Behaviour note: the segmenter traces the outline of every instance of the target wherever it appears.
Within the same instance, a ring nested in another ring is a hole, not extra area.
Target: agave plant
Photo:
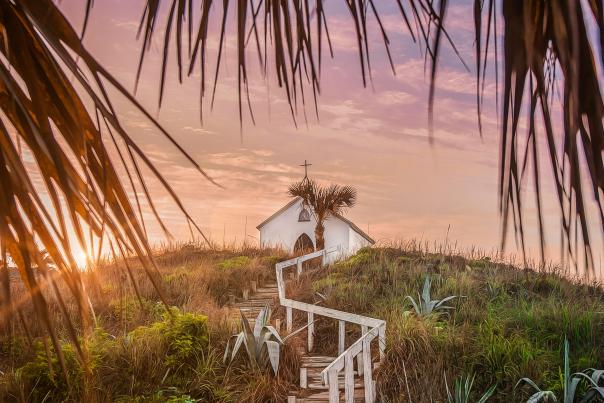
[[[577,389],[582,380],[586,380],[591,386],[590,388],[579,402],[585,403],[595,401],[599,398],[604,398],[604,387],[599,386],[600,379],[604,380],[604,370],[598,370],[591,368],[584,371],[570,374],[569,344],[568,340],[565,336],[564,351],[564,367],[563,380],[564,384],[563,395],[563,403],[573,403],[575,400]],[[516,385],[515,388],[524,383],[529,385],[536,391],[528,398],[527,403],[549,402],[553,402],[557,401],[556,395],[551,390],[541,390],[534,381],[529,378],[521,378]]]
[[[471,402],[471,394],[475,375],[464,375],[455,379],[453,395],[449,389],[445,373],[445,382],[448,399],[448,403],[467,403]],[[493,385],[475,402],[480,403],[484,403],[492,396],[497,386]]]
[[[453,309],[453,307],[445,304],[449,301],[457,297],[458,296],[449,296],[439,300],[431,300],[431,283],[430,276],[427,275],[424,282],[422,294],[420,297],[418,293],[418,300],[417,302],[409,295],[405,297],[411,302],[416,313],[419,316],[425,317],[438,312]]]
[[[278,374],[281,347],[287,339],[305,328],[302,328],[282,338],[274,327],[270,325],[270,310],[266,305],[259,313],[252,329],[247,318],[241,312],[241,319],[243,330],[239,333],[232,336],[227,343],[224,356],[224,362],[232,362],[235,358],[242,345],[244,345],[250,362],[254,368],[266,368],[270,364],[274,374]]]

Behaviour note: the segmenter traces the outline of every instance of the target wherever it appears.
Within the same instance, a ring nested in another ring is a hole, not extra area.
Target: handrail
[[[346,402],[352,402],[354,398],[354,361],[356,357],[359,375],[364,374],[365,402],[375,402],[374,383],[372,379],[372,365],[370,343],[377,337],[379,341],[379,352],[380,360],[383,359],[385,346],[385,332],[386,322],[382,320],[290,299],[286,298],[283,274],[284,269],[293,266],[297,266],[297,275],[302,274],[302,262],[322,256],[322,265],[325,264],[327,254],[338,251],[339,247],[333,247],[329,249],[317,251],[281,262],[275,265],[280,304],[286,308],[286,323],[287,331],[291,331],[293,319],[292,315],[293,309],[306,312],[308,316],[308,351],[312,351],[314,335],[314,314],[334,319],[339,320],[339,331],[338,356],[321,373],[324,382],[329,388],[329,403],[339,402],[339,392],[338,377],[341,370],[345,371],[344,381]],[[345,322],[361,325],[361,337],[345,350]],[[301,385],[306,386],[306,380],[301,375]]]

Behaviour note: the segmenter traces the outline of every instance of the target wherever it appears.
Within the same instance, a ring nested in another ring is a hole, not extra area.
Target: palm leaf
[[[201,173],[205,174],[194,160],[86,50],[81,39],[52,0],[25,0],[17,2],[1,0],[0,8],[0,141],[0,248],[4,257],[10,255],[28,292],[38,322],[48,333],[63,370],[64,362],[56,333],[57,324],[50,321],[48,298],[56,299],[63,318],[67,334],[76,347],[79,358],[86,364],[84,349],[80,348],[78,329],[86,336],[90,331],[91,322],[87,295],[73,253],[75,248],[87,250],[90,256],[100,256],[103,241],[117,248],[123,256],[136,255],[158,293],[159,298],[163,299],[155,277],[151,275],[156,269],[152,259],[138,199],[134,207],[120,178],[120,169],[125,170],[131,180],[127,161],[136,168],[137,176],[155,216],[162,228],[166,228],[156,210],[140,173],[139,165],[148,168],[174,199],[188,221],[198,230],[175,193],[140,147],[135,143],[122,126],[108,93],[111,88],[124,96],[149,119],[155,126]],[[4,266],[0,280],[3,284],[0,311],[0,320],[8,330],[16,307],[11,300],[7,271]],[[104,138],[108,134],[124,143],[121,147],[129,161],[122,159],[122,167],[112,160]],[[73,300],[79,317],[73,317],[67,307]],[[85,28],[92,2],[88,0],[86,7]],[[70,295],[62,293],[58,282],[64,283]],[[35,167],[31,169],[26,160],[33,160]],[[40,178],[41,186],[32,180],[36,176]],[[43,203],[43,195],[51,202]]]
[[[574,265],[582,264],[592,271],[593,257],[583,182],[588,182],[593,189],[594,202],[604,231],[604,208],[600,195],[604,188],[604,127],[602,123],[604,109],[594,57],[595,45],[590,43],[587,32],[589,18],[579,3],[562,0],[543,1],[475,0],[472,7],[474,18],[476,97],[479,133],[483,131],[481,119],[489,53],[495,53],[495,84],[499,93],[498,18],[504,18],[503,41],[503,94],[501,106],[496,96],[496,106],[502,113],[499,188],[500,212],[502,219],[502,249],[506,246],[509,229],[513,227],[518,245],[525,251],[525,229],[523,184],[527,181],[527,160],[532,159],[542,260],[546,246],[542,207],[538,141],[535,120],[541,118],[544,128],[542,135],[556,191],[554,196],[560,208],[562,234],[565,240],[563,250]],[[287,99],[295,123],[299,104],[305,105],[304,94],[312,92],[316,111],[316,97],[320,92],[322,45],[326,39],[331,48],[327,18],[322,0],[297,2],[259,1],[241,1],[236,5],[239,117],[243,120],[242,105],[245,96],[253,119],[250,107],[247,46],[253,46],[264,75],[274,74]],[[197,37],[193,40],[189,30],[189,47],[194,49],[189,58],[189,75],[200,59],[202,107],[205,99],[208,27],[214,13],[219,13],[219,52],[214,68],[212,104],[216,90],[226,34],[228,2],[224,1],[222,7],[213,7],[213,0],[200,1],[201,17],[196,20],[191,7],[185,7],[186,0],[173,0],[167,17],[160,85],[161,102],[169,47],[176,43],[177,75],[181,79],[182,59],[181,44],[184,21],[198,21]],[[459,54],[447,30],[446,17],[450,2],[446,0],[397,0],[402,25],[408,29],[414,41],[419,40],[429,66],[430,82],[428,98],[429,124],[431,134],[439,62],[443,39]],[[391,66],[390,41],[375,1],[349,0],[341,4],[348,12],[354,32],[362,82],[365,87],[371,79],[369,33],[373,28],[380,34]],[[140,28],[144,35],[140,63],[149,49],[159,12],[159,0],[148,0]],[[564,86],[560,117],[563,123],[560,134],[554,129],[551,102],[556,81]],[[600,40],[600,47],[604,47],[603,1],[590,1],[586,9],[593,15]],[[529,83],[529,130],[525,147],[521,147],[520,118],[527,83]],[[169,41],[174,23],[177,27],[174,41]],[[587,164],[587,176],[581,168],[582,159]],[[578,246],[582,249],[583,261],[579,263]],[[410,25],[408,13],[417,24]],[[268,46],[266,37],[272,39],[272,46]],[[264,37],[264,46],[260,45],[260,37]],[[555,141],[559,134],[563,141]]]

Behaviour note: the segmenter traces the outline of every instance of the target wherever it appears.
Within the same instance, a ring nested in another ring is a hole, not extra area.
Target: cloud
[[[215,132],[199,127],[185,126],[181,129],[187,131],[188,131],[199,134],[215,134]]]

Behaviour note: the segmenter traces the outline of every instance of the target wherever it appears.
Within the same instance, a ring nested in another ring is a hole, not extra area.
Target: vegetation
[[[471,399],[472,393],[472,389],[475,377],[475,375],[470,376],[468,375],[462,375],[455,380],[453,392],[451,395],[448,385],[446,383],[448,403],[466,403],[475,402]],[[496,385],[492,385],[485,393],[476,400],[476,403],[484,403],[492,396],[496,389]]]
[[[429,316],[435,313],[439,313],[441,311],[446,311],[454,308],[445,304],[449,301],[452,300],[458,296],[449,296],[439,300],[432,300],[430,292],[431,288],[431,283],[429,273],[424,282],[422,294],[417,303],[410,295],[406,296],[406,297],[412,304],[415,311],[418,316]]]
[[[581,382],[587,380],[589,389],[582,398],[580,402],[588,402],[595,401],[598,397],[604,400],[604,388],[599,387],[599,382],[604,370],[600,370],[590,369],[586,371],[571,374],[570,370],[569,355],[569,342],[565,337],[564,346],[564,363],[563,382],[562,399],[563,403],[573,403],[576,399],[578,395],[578,388]],[[527,402],[533,403],[553,401],[557,401],[555,393],[549,390],[544,391],[539,388],[534,381],[528,378],[522,378],[517,382],[516,387],[524,383],[529,385],[536,392],[530,396]],[[591,372],[592,376],[588,376]]]
[[[316,246],[316,250],[324,249],[325,245],[324,236],[325,227],[324,226],[326,220],[331,216],[341,214],[345,208],[349,208],[354,206],[356,202],[356,189],[349,186],[341,186],[334,184],[327,186],[322,186],[315,181],[305,177],[302,181],[292,184],[289,188],[288,192],[291,197],[301,197],[304,207],[308,207],[316,222],[315,232]]]
[[[392,247],[361,249],[356,255],[320,273],[310,275],[297,292],[311,301],[316,291],[326,295],[325,306],[387,320],[387,349],[385,358],[376,375],[378,395],[387,401],[406,401],[409,395],[416,401],[444,401],[448,398],[443,373],[454,379],[465,374],[475,373],[474,390],[483,391],[497,383],[497,392],[488,400],[498,402],[519,401],[527,391],[519,390],[514,394],[514,386],[520,377],[528,377],[560,396],[563,388],[562,380],[564,335],[566,334],[573,348],[570,352],[571,371],[604,367],[604,293],[598,284],[584,284],[564,276],[563,272],[553,266],[538,272],[524,270],[480,256],[461,257],[447,248],[430,253],[423,244],[409,243]],[[431,290],[436,295],[463,295],[467,297],[455,299],[449,316],[421,318],[414,315],[404,315],[404,300],[424,283],[427,273],[431,279]],[[315,345],[337,345],[337,333],[332,327],[318,323]],[[472,401],[479,400],[480,394],[472,391]]]
[[[28,333],[21,326],[13,326],[11,335],[0,335],[0,402],[116,401],[121,402],[184,402],[203,401],[230,402],[284,401],[287,390],[297,382],[298,355],[295,349],[287,343],[281,347],[281,367],[276,377],[263,371],[251,370],[244,360],[236,360],[228,366],[223,361],[224,351],[229,338],[237,324],[232,317],[232,310],[225,307],[229,300],[240,298],[252,280],[262,284],[274,280],[274,263],[288,256],[277,250],[259,250],[246,247],[215,250],[198,245],[186,244],[157,249],[155,257],[158,267],[157,280],[171,309],[166,309],[153,285],[148,279],[143,267],[133,259],[127,261],[138,288],[138,295],[132,284],[127,282],[121,267],[125,261],[105,262],[98,271],[83,273],[84,284],[89,288],[90,302],[95,314],[96,329],[85,342],[78,340],[91,358],[86,366],[78,357],[75,344],[67,337],[64,323],[57,319],[56,326],[68,376],[63,375],[56,351],[45,334],[44,328],[31,313],[34,308],[25,304],[20,308]],[[223,270],[224,262],[242,260],[244,256],[247,262],[246,266],[232,270]],[[50,317],[59,317],[60,308],[48,292]],[[12,284],[13,296],[18,297],[27,292],[16,280]],[[67,305],[68,310],[76,309],[74,305]]]
[[[385,358],[376,373],[377,394],[387,402],[428,401],[477,401],[498,385],[489,402],[517,401],[530,397],[527,388],[513,388],[518,379],[525,377],[560,397],[564,392],[564,334],[570,342],[568,369],[570,374],[587,368],[604,368],[604,292],[596,285],[583,284],[561,276],[554,268],[540,272],[523,270],[479,256],[464,258],[448,250],[432,253],[413,243],[393,247],[365,248],[352,257],[329,268],[306,271],[290,290],[296,299],[314,301],[317,291],[324,295],[323,305],[387,320],[387,348]],[[226,306],[231,298],[239,298],[251,281],[274,282],[274,262],[289,257],[279,251],[244,248],[233,250],[211,250],[194,244],[157,250],[158,278],[171,309],[166,310],[144,270],[135,260],[129,261],[139,292],[123,278],[119,262],[106,262],[102,270],[84,274],[97,328],[82,345],[91,357],[87,366],[80,361],[61,321],[56,324],[68,376],[62,375],[57,353],[41,325],[30,319],[31,306],[21,307],[28,328],[14,326],[12,337],[0,337],[0,401],[158,401],[282,402],[298,384],[300,360],[296,346],[304,337],[290,337],[280,348],[277,375],[263,365],[254,366],[235,351],[232,336],[238,324],[233,309]],[[431,295],[464,295],[468,297],[450,300],[454,308],[447,317],[404,315],[406,297],[425,284],[429,274]],[[335,355],[338,348],[337,332],[332,321],[317,319],[314,324],[316,353]],[[245,256],[249,262],[243,267],[224,270],[224,262],[240,260]],[[360,329],[347,326],[346,345],[359,336]],[[602,373],[594,370],[584,373],[602,387]],[[265,312],[254,329],[243,327],[248,335],[269,322]],[[52,317],[61,309],[52,298],[48,298]],[[294,329],[306,325],[306,318],[294,318]],[[589,388],[587,379],[579,385],[581,397]],[[264,330],[264,336],[276,341],[275,332]],[[13,283],[14,295],[27,292]],[[248,338],[238,337],[241,349]],[[444,373],[456,382],[447,385]],[[274,316],[283,318],[284,312],[277,310]],[[254,338],[255,347],[265,338]]]
[[[278,373],[281,347],[285,342],[274,327],[270,325],[270,311],[268,307],[264,307],[259,313],[255,321],[252,329],[246,317],[241,312],[241,322],[243,330],[239,333],[231,337],[227,343],[224,355],[224,362],[232,362],[243,344],[247,353],[248,361],[256,368],[267,369],[269,362],[275,376]]]
[[[142,190],[150,209],[166,233],[140,168],[149,169],[176,203],[188,222],[204,236],[147,154],[124,129],[109,94],[115,92],[127,99],[179,150],[199,173],[211,181],[201,167],[107,70],[87,50],[82,40],[94,1],[86,1],[83,26],[79,35],[53,0],[0,0],[0,32],[2,37],[0,73],[0,178],[0,256],[5,263],[8,250],[28,291],[38,321],[45,327],[64,373],[67,369],[47,300],[36,290],[55,287],[59,279],[64,280],[63,294],[55,294],[60,306],[66,306],[65,298],[76,300],[76,311],[59,311],[80,360],[88,360],[79,344],[75,321],[89,333],[93,325],[85,288],[74,257],[77,248],[88,250],[90,261],[99,256],[102,242],[109,243],[117,256],[132,250],[157,289],[138,190]],[[595,31],[601,49],[604,45],[603,1],[591,1],[586,5],[572,1],[502,1],[500,10],[496,1],[474,1],[476,97],[479,127],[489,51],[497,58],[497,17],[505,19],[503,35],[503,92],[499,198],[505,239],[510,221],[524,248],[523,187],[530,175],[524,175],[530,159],[537,193],[538,226],[544,248],[540,176],[536,117],[541,112],[550,165],[562,217],[563,251],[574,251],[582,242],[585,265],[590,270],[594,265],[584,185],[592,185],[596,209],[603,211],[604,163],[601,157],[604,142],[603,105],[595,46],[587,33]],[[324,3],[307,1],[264,4],[264,13],[250,1],[237,3],[238,117],[243,121],[242,91],[248,91],[248,46],[256,50],[263,74],[275,74],[285,93],[294,120],[306,94],[312,93],[317,111],[323,45],[326,41],[333,56]],[[227,1],[220,7],[208,0],[198,8],[185,0],[173,1],[164,30],[157,29],[161,2],[148,0],[139,29],[143,39],[137,81],[155,33],[165,32],[159,91],[161,105],[169,55],[176,54],[178,78],[182,80],[183,68],[191,75],[200,59],[201,99],[206,99],[207,44],[218,37],[212,98],[213,102],[229,25]],[[429,115],[432,120],[438,62],[444,39],[458,52],[446,28],[449,1],[410,0],[397,3],[403,23],[414,40],[419,40],[430,63]],[[375,1],[345,1],[356,34],[363,86],[369,81],[371,70],[367,24],[373,14],[394,71],[389,38]],[[8,269],[4,264],[1,271],[3,330],[10,328],[21,314],[14,312]],[[527,85],[530,98],[527,139],[518,132],[520,115]],[[549,104],[558,80],[563,81],[563,103],[556,117]],[[558,141],[552,125],[558,116],[563,122],[563,141]],[[117,167],[123,168],[135,199],[131,201]],[[42,250],[46,251],[57,270],[50,271]],[[110,158],[107,136],[119,156]],[[188,52],[182,52],[184,32],[188,33]],[[208,28],[214,20],[222,20],[217,31]],[[223,18],[214,18],[215,9],[221,10]],[[28,157],[38,169],[29,169]],[[524,140],[526,147],[516,146]]]

